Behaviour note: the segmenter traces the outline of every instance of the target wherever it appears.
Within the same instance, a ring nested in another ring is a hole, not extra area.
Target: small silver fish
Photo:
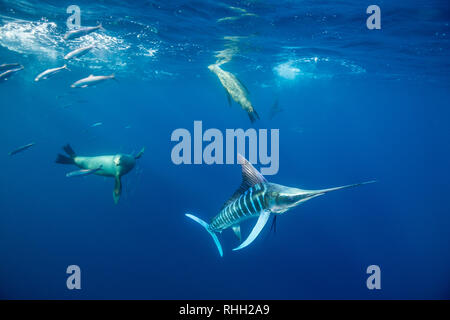
[[[18,67],[20,68],[11,69],[4,72],[0,74],[0,80],[7,80],[11,76],[19,71],[23,70],[25,68],[22,66]]]
[[[94,48],[94,45],[89,45],[91,46],[83,47],[79,48],[72,51],[66,55],[64,57],[65,60],[68,60],[73,58],[77,58],[82,56],[87,53]]]
[[[89,86],[95,85],[106,80],[111,79],[115,79],[115,78],[114,74],[107,76],[95,76],[91,74],[89,77],[84,78],[77,81],[70,86],[73,88],[85,88]]]
[[[69,70],[66,65],[65,63],[62,67],[52,68],[53,69],[48,69],[41,73],[35,78],[35,82],[37,82],[42,79],[45,80],[59,72],[64,69]]]
[[[269,119],[271,119],[271,120],[279,113],[283,111],[283,109],[279,107],[278,99],[276,99],[270,111]]]
[[[27,144],[23,146],[19,147],[14,150],[10,152],[9,153],[10,156],[14,155],[25,150],[26,150],[31,147],[36,143],[33,142],[28,144]]]
[[[102,29],[103,29],[102,24],[98,24],[100,25],[92,27],[87,27],[79,29],[69,31],[65,34],[64,39],[67,40],[74,39],[91,33],[97,30]]]
[[[11,63],[9,64],[1,64],[0,67],[0,71],[9,70],[11,69],[20,67],[20,64],[18,63]]]

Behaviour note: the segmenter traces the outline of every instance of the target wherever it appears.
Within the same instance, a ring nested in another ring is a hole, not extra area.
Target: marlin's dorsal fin
[[[259,171],[247,160],[240,154],[238,154],[237,159],[242,168],[242,182],[240,186],[230,198],[223,205],[222,209],[239,197],[246,191],[251,187],[257,184],[268,182]]]
[[[267,182],[267,181],[261,173],[246,159],[240,154],[238,153],[237,157],[238,161],[242,168],[242,177],[243,179],[241,187],[246,186],[245,191],[252,186],[256,184],[263,183]]]

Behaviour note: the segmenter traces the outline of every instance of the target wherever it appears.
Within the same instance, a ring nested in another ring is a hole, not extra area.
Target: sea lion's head
[[[134,167],[136,163],[135,159],[133,156],[124,154],[118,154],[114,156],[113,161],[117,169],[120,176],[125,174],[132,170]]]
[[[216,64],[212,64],[208,66],[208,69],[213,72],[216,73],[219,68],[220,70],[220,67]]]

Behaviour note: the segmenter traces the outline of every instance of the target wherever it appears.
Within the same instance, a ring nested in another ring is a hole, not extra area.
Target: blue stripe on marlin
[[[243,199],[244,206],[246,210],[244,213],[244,216],[248,215],[249,213],[250,215],[250,211],[247,205],[246,198],[246,197],[248,193],[249,192],[245,192],[242,197]]]
[[[231,227],[240,241],[241,236],[240,229],[240,224],[244,221],[251,218],[257,218],[257,222],[248,236],[240,245],[232,250],[239,250],[244,248],[251,244],[258,236],[266,224],[270,216],[275,216],[280,215],[302,203],[329,192],[376,182],[370,181],[337,187],[317,190],[310,190],[294,188],[268,182],[254,166],[238,153],[238,161],[242,168],[242,182],[239,188],[225,203],[219,213],[213,218],[209,224],[201,219],[191,214],[186,214],[186,216],[192,219],[204,227],[213,239],[218,249],[221,256],[223,256],[223,250],[217,235],[226,229]]]
[[[241,217],[245,216],[248,211],[245,207],[244,195],[241,195],[239,199],[239,203],[240,209],[241,210],[240,215]]]
[[[249,200],[254,210],[255,213],[257,210],[253,201],[253,188],[250,188]]]

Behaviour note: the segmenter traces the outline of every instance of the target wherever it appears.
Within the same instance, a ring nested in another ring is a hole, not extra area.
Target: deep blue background
[[[318,5],[313,1],[289,2],[214,1],[176,2],[111,1],[94,4],[79,0],[83,25],[94,25],[101,20],[106,30],[69,44],[63,41],[66,2],[52,2],[0,1],[0,63],[21,62],[26,69],[0,85],[0,298],[23,298],[228,299],[411,299],[450,298],[449,133],[449,10],[447,2],[413,1],[379,2],[383,16],[381,31],[368,31],[365,26],[367,2],[351,1]],[[275,183],[309,189],[337,186],[377,178],[376,184],[329,194],[297,207],[278,219],[277,234],[270,234],[268,228],[250,247],[238,252],[230,251],[238,244],[230,230],[220,236],[225,255],[221,259],[208,233],[183,215],[189,211],[208,221],[240,184],[240,171],[237,165],[173,165],[170,158],[172,131],[179,127],[193,130],[193,120],[203,120],[203,128],[250,128],[247,114],[235,103],[230,109],[218,80],[206,67],[217,60],[213,55],[227,47],[237,51],[231,62],[222,67],[237,74],[250,90],[252,102],[261,117],[255,128],[280,128],[280,173],[266,178]],[[96,176],[68,180],[64,175],[74,168],[53,163],[63,144],[70,143],[80,156],[137,151],[144,145],[147,150],[135,169],[123,178],[124,190],[120,204],[112,204],[113,180]],[[39,72],[62,64],[61,56],[86,41],[103,45],[52,79],[37,83],[32,80]],[[118,82],[111,81],[94,88],[70,90],[69,84],[90,74],[116,74]],[[65,269],[73,263],[82,269],[82,291],[67,291]],[[366,268],[373,263],[382,267],[381,291],[369,291],[366,287]],[[240,7],[255,15],[228,22],[216,22],[221,18],[237,14],[226,6]],[[34,141],[34,147],[11,158],[7,154],[13,148]],[[270,108],[277,98],[283,111],[269,120]],[[249,36],[236,41],[224,40],[224,36]],[[283,63],[292,79],[277,71]],[[90,124],[101,121],[104,125],[89,129]]]

